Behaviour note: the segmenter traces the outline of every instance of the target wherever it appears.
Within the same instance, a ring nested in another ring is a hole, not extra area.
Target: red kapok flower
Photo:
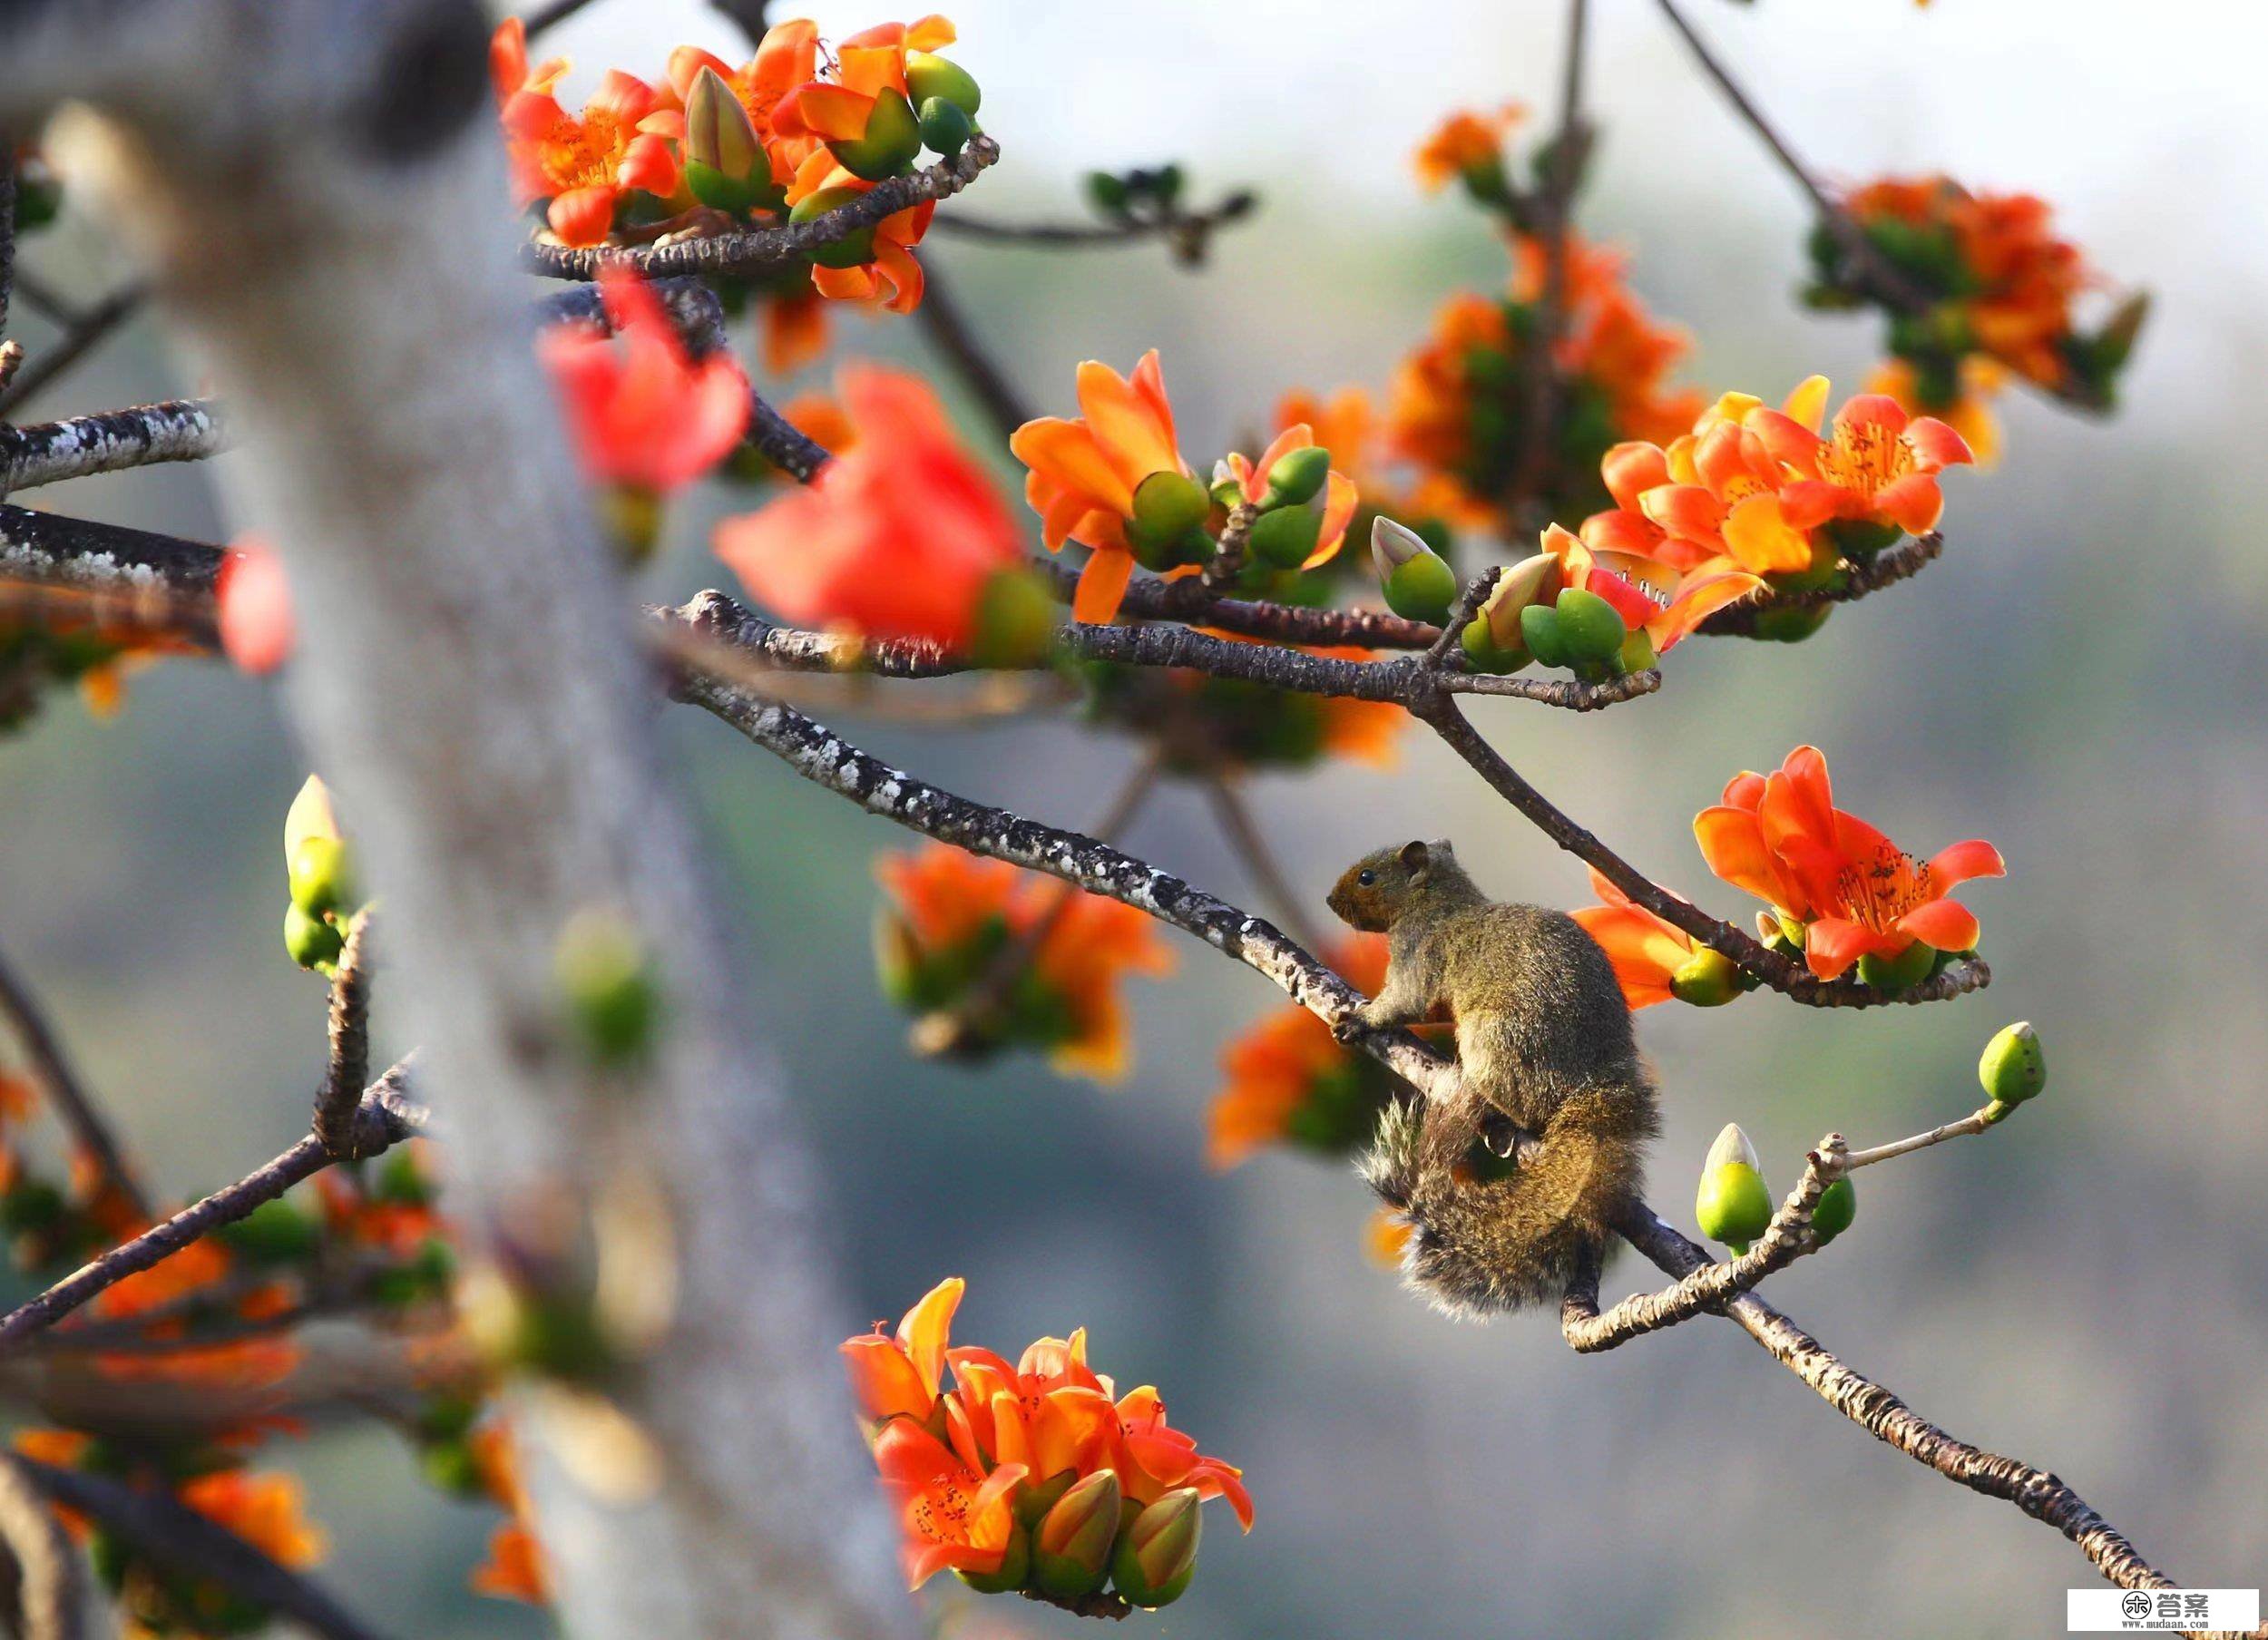
[[[1919,864],[1868,823],[1834,806],[1824,756],[1815,747],[1797,747],[1769,777],[1744,770],[1726,786],[1722,803],[1697,815],[1694,830],[1705,858],[1717,876],[1769,902],[1787,923],[1802,924],[1807,964],[1820,979],[1838,979],[1864,955],[1895,960],[1919,942],[1942,952],[1971,950],[1980,935],[1975,915],[1947,896],[1960,883],[2006,873],[2001,854],[1990,843],[1973,839],[1952,845]]]
[[[1310,425],[1296,422],[1279,432],[1255,463],[1240,454],[1232,453],[1223,459],[1245,502],[1258,507],[1268,494],[1270,478],[1278,462],[1294,451],[1318,447]],[[1338,553],[1359,501],[1354,483],[1334,466],[1328,473],[1315,547],[1298,566],[1303,571],[1315,569],[1329,561]]]
[[[1042,417],[1025,424],[1011,437],[1011,451],[1028,466],[1027,500],[1042,519],[1043,541],[1051,552],[1070,539],[1092,549],[1074,598],[1074,617],[1082,623],[1105,624],[1114,618],[1134,566],[1125,525],[1135,516],[1135,492],[1158,473],[1188,477],[1189,469],[1178,452],[1174,420],[1156,348],[1144,354],[1129,379],[1098,361],[1084,361],[1077,372],[1077,393],[1082,415],[1077,418]]]
[[[1501,162],[1504,136],[1527,115],[1525,106],[1517,102],[1508,102],[1488,112],[1455,110],[1436,127],[1415,151],[1413,163],[1422,188],[1432,193],[1475,168]]]
[[[548,199],[547,220],[553,233],[568,246],[587,247],[601,243],[611,232],[616,210],[624,192],[639,189],[664,197],[676,193],[681,175],[670,139],[681,134],[682,114],[666,107],[651,85],[620,71],[610,71],[578,117],[568,115],[549,89],[556,74],[532,82],[509,96],[501,112],[515,190],[523,204]]]
[[[288,586],[279,560],[265,543],[248,536],[235,542],[220,565],[214,586],[218,631],[223,652],[233,664],[249,674],[263,675],[278,669],[291,655],[295,640],[295,625]]]
[[[1687,933],[1633,901],[1593,868],[1589,874],[1592,888],[1602,903],[1570,913],[1608,955],[1628,1006],[1634,1010],[1673,1000],[1671,981],[1679,968],[1694,954],[1695,942]]]
[[[716,551],[758,598],[787,619],[804,625],[847,625],[878,638],[927,639],[962,649],[973,637],[980,598],[992,578],[1018,565],[1023,553],[1013,520],[982,466],[963,448],[932,389],[918,376],[871,365],[845,367],[838,381],[841,400],[855,438],[807,486],[782,494],[754,513],[725,521],[716,530]]]
[[[776,128],[779,105],[801,84],[816,76],[818,55],[818,32],[815,23],[800,18],[782,22],[768,28],[751,60],[740,68],[732,69],[710,53],[688,45],[670,53],[665,75],[670,96],[681,108],[701,68],[708,67],[724,80],[746,111],[767,152],[772,177],[778,181],[790,176],[817,145],[816,137],[784,132]]]
[[[688,483],[717,464],[740,439],[751,413],[748,384],[736,361],[721,351],[696,364],[689,359],[657,295],[634,271],[610,265],[600,271],[599,284],[614,337],[611,341],[580,327],[562,327],[542,339],[542,356],[562,391],[582,466],[592,478],[660,496]]]
[[[1942,497],[1935,474],[1948,466],[1973,462],[1969,446],[1950,425],[1931,416],[1910,417],[1895,399],[1878,394],[1860,394],[1848,400],[1836,414],[1829,437],[1823,438],[1813,425],[1762,407],[1750,412],[1744,424],[1792,475],[1779,489],[1778,504],[1788,526],[1804,532],[1833,519],[1893,523],[1909,533],[1920,535],[1936,527],[1942,512]]]
[[[564,56],[549,59],[532,69],[528,56],[525,22],[519,16],[509,16],[498,24],[492,36],[489,50],[490,76],[499,109],[523,89],[547,94],[572,65]]]

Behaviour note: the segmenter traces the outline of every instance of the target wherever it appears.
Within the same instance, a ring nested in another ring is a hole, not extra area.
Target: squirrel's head
[[[1343,874],[1326,900],[1331,910],[1356,930],[1367,932],[1386,932],[1416,896],[1449,877],[1463,880],[1448,841],[1413,841],[1398,846],[1381,849],[1363,857]]]

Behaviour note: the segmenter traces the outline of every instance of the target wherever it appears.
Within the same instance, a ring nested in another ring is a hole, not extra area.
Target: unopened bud
[[[981,88],[967,70],[948,59],[932,53],[910,51],[905,55],[905,75],[908,95],[917,106],[932,99],[939,99],[957,107],[964,115],[974,116],[981,104]]]
[[[1171,471],[1158,471],[1145,477],[1133,494],[1133,523],[1143,536],[1157,542],[1177,541],[1191,529],[1204,523],[1210,512],[1213,500],[1204,485],[1189,475]]]
[[[1099,1588],[1109,1570],[1120,1518],[1122,1489],[1116,1472],[1105,1469],[1085,1478],[1070,1488],[1049,1510],[1032,1534],[1032,1580],[1042,1592],[1060,1599],[1076,1598]]]
[[[873,260],[874,229],[871,225],[857,229],[842,239],[810,249],[807,254],[819,266],[839,269],[861,267]],[[790,224],[804,223],[858,200],[861,191],[848,187],[819,188],[797,202],[789,212]]]
[[[1696,1221],[1704,1235],[1742,1251],[1763,1233],[1772,1219],[1773,1206],[1755,1149],[1738,1124],[1727,1124],[1712,1146],[1704,1163],[1696,1206]]]
[[[924,145],[943,156],[952,158],[959,154],[974,133],[974,127],[966,112],[955,103],[940,97],[932,97],[918,104],[919,125]]]
[[[1058,610],[1053,599],[1035,576],[1021,568],[997,571],[986,581],[978,597],[972,657],[983,666],[1007,668],[1027,666],[1042,658],[1053,638]]]
[[[319,918],[331,912],[344,912],[353,896],[348,850],[341,837],[311,835],[302,840],[288,862],[288,876],[290,896],[295,905],[311,917]]]
[[[1742,992],[1741,971],[1735,963],[1709,946],[1696,946],[1690,956],[1672,973],[1670,987],[1676,999],[1697,1007],[1715,1007],[1728,1002]]]
[[[1519,619],[1522,640],[1536,660],[1549,669],[1570,665],[1570,657],[1565,646],[1554,607],[1545,603],[1532,603],[1519,609]]]
[[[2096,342],[2097,353],[2105,370],[2115,371],[2123,367],[2131,352],[2150,309],[2151,298],[2148,291],[2136,291],[2119,305],[2098,334]]]
[[[1896,955],[1862,954],[1858,964],[1858,977],[1862,983],[1892,994],[1901,992],[1929,978],[1936,966],[1937,950],[1917,940]]]
[[[1566,654],[1572,662],[1601,662],[1612,659],[1620,650],[1628,636],[1628,629],[1619,613],[1606,600],[1586,589],[1569,587],[1561,589],[1556,601],[1558,633]]]
[[[1979,1071],[1981,1087],[1992,1101],[2009,1108],[2036,1097],[2044,1089],[2047,1075],[2043,1047],[2037,1032],[2028,1022],[2017,1022],[2005,1027],[1989,1040],[1980,1059]]]
[[[746,108],[728,83],[711,68],[704,66],[698,72],[686,97],[684,149],[688,186],[701,202],[721,210],[748,210],[769,190],[772,181],[767,156]]]
[[[1261,505],[1265,508],[1295,505],[1310,501],[1322,488],[1330,472],[1331,458],[1328,450],[1313,444],[1286,451],[1270,466],[1266,488]]]
[[[1132,1605],[1152,1609],[1170,1603],[1185,1592],[1193,1577],[1200,1538],[1201,1511],[1199,1493],[1194,1489],[1185,1488],[1168,1492],[1141,1511],[1128,1528],[1114,1555],[1112,1571],[1115,1589]]]
[[[885,86],[875,97],[865,130],[858,138],[846,142],[829,142],[827,145],[842,167],[865,181],[880,181],[901,173],[922,149],[922,138],[917,118],[904,93]]]
[[[1321,514],[1308,507],[1288,506],[1263,513],[1254,523],[1247,537],[1247,548],[1259,561],[1279,569],[1298,569],[1315,551],[1320,540]]]
[[[335,962],[343,951],[343,935],[331,923],[311,915],[295,903],[288,906],[284,920],[284,942],[294,962],[304,968],[313,969]]]
[[[1818,1244],[1824,1246],[1852,1225],[1855,1216],[1855,1187],[1847,1176],[1832,1182],[1823,1193],[1813,1210],[1812,1223]]]

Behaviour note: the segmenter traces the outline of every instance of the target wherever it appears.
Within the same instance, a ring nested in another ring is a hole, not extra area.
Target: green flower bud
[[[964,114],[972,117],[979,111],[982,93],[976,81],[962,66],[936,54],[914,51],[905,54],[905,75],[908,95],[917,106],[935,98],[956,107]]]
[[[973,655],[981,665],[1011,668],[1031,664],[1045,655],[1053,637],[1059,610],[1053,599],[1035,576],[1021,568],[996,571],[984,584],[978,598]]]
[[[747,110],[728,83],[710,67],[700,68],[686,96],[684,151],[689,184],[698,200],[719,210],[745,210],[769,190],[772,180],[767,156]]]
[[[1286,507],[1262,514],[1253,525],[1246,541],[1252,555],[1263,561],[1282,569],[1297,569],[1315,550],[1320,539],[1321,514],[1309,507]]]
[[[1672,974],[1670,989],[1677,1000],[1699,1007],[1718,1007],[1742,994],[1742,971],[1730,960],[1708,946],[1696,946],[1693,952]]]
[[[1847,1176],[1830,1183],[1813,1209],[1813,1226],[1819,1243],[1823,1247],[1850,1226],[1855,1216],[1855,1187]]]
[[[1828,604],[1764,610],[1756,615],[1752,630],[1753,636],[1763,640],[1793,643],[1806,639],[1825,624],[1833,606]]]
[[[1987,1095],[1998,1104],[2012,1107],[2038,1096],[2044,1088],[2047,1075],[2043,1047],[2036,1030],[2028,1022],[2017,1022],[2005,1027],[1990,1040],[1981,1055],[1979,1067],[1980,1082]]]
[[[1838,519],[1830,521],[1821,531],[1831,549],[1823,573],[1815,561],[1813,571],[1802,572],[1798,577],[1807,588],[1828,583],[1839,569],[1832,561],[1834,553],[1862,563],[1902,538],[1904,531],[1896,524],[1866,520]],[[1785,577],[1774,577],[1775,585],[1796,591],[1794,581]]]
[[[2123,367],[2128,358],[2149,312],[2151,298],[2148,291],[2136,291],[2119,305],[2095,338],[2096,356],[2106,372],[2115,372]]]
[[[1468,663],[1475,671],[1494,674],[1510,674],[1521,669],[1534,659],[1515,632],[1513,645],[1507,647],[1500,644],[1489,620],[1482,617],[1477,617],[1466,624],[1460,635],[1460,644]]]
[[[320,918],[325,913],[343,910],[352,896],[348,854],[343,840],[336,836],[311,835],[300,842],[288,864],[289,891],[294,903],[311,916]]]
[[[283,932],[287,951],[299,966],[311,969],[336,962],[343,949],[343,936],[335,926],[310,915],[295,903],[287,907]]]
[[[1439,623],[1446,620],[1458,591],[1457,579],[1448,564],[1414,532],[1381,513],[1374,518],[1371,539],[1373,562],[1390,609],[1406,619]]]
[[[1286,452],[1270,466],[1266,489],[1261,504],[1264,509],[1297,505],[1309,501],[1322,490],[1330,472],[1331,459],[1329,452],[1320,446],[1310,445]]]
[[[1041,1592],[1059,1599],[1072,1599],[1092,1592],[1100,1586],[1109,1570],[1119,1521],[1122,1490],[1116,1472],[1106,1469],[1093,1473],[1069,1488],[1042,1518],[1032,1535],[1032,1582]]]
[[[283,847],[288,869],[305,840],[318,836],[338,840],[341,836],[327,789],[319,777],[310,775],[289,805],[284,825]]]
[[[1196,1489],[1183,1488],[1167,1493],[1143,1509],[1129,1526],[1117,1547],[1111,1567],[1115,1590],[1134,1606],[1152,1609],[1169,1604],[1186,1591],[1194,1574],[1201,1528],[1201,1502]]]
[[[1653,669],[1659,661],[1650,634],[1642,627],[1631,629],[1621,649],[1615,658],[1615,665],[1622,675],[1628,676]]]
[[[969,1588],[982,1594],[1002,1594],[1022,1590],[1030,1576],[1031,1564],[1030,1532],[1025,1525],[1019,1521],[1012,1525],[1001,1566],[992,1573],[979,1573],[956,1568],[956,1577]]]
[[[1444,560],[1430,552],[1393,570],[1381,580],[1387,606],[1396,614],[1411,620],[1440,624],[1447,620],[1458,590],[1455,575]]]
[[[1704,1235],[1740,1252],[1764,1232],[1772,1218],[1773,1206],[1754,1147],[1737,1124],[1727,1124],[1713,1145],[1705,1161],[1696,1204],[1696,1221]]]
[[[959,105],[943,98],[932,96],[919,103],[919,126],[923,143],[932,151],[948,158],[958,155],[974,133],[974,127],[968,115]]]
[[[1029,1527],[1035,1527],[1078,1479],[1076,1469],[1065,1469],[1046,1480],[1036,1482],[1028,1481],[1019,1489],[1014,1499],[1014,1507],[1018,1518]]]
[[[1495,612],[1501,610],[1511,622],[1519,620],[1519,611],[1528,605],[1551,603],[1559,592],[1562,567],[1558,557],[1549,553],[1537,553],[1509,567],[1500,576],[1483,609],[1491,617],[1492,627],[1503,628]]]
[[[1605,661],[1618,655],[1628,636],[1628,630],[1620,615],[1602,598],[1581,588],[1567,587],[1559,591],[1556,604],[1558,635],[1564,652],[1571,661]]]
[[[848,268],[863,266],[873,260],[874,229],[870,224],[835,242],[814,249],[807,253],[817,265],[832,268]],[[790,224],[808,221],[835,209],[850,204],[861,197],[859,190],[845,187],[818,189],[796,204],[789,212]]]
[[[880,181],[901,173],[922,149],[922,133],[914,112],[905,94],[885,86],[876,96],[862,136],[847,142],[828,142],[827,146],[845,169],[865,181]]]
[[[554,977],[570,1017],[590,1054],[601,1064],[619,1064],[639,1058],[650,1047],[660,1010],[659,996],[645,948],[636,929],[614,912],[592,909],[576,913],[562,931],[554,952]]]
[[[1177,542],[1189,530],[1207,522],[1213,502],[1204,484],[1186,474],[1162,470],[1146,477],[1133,493],[1133,522],[1145,536],[1156,542]]]
[[[1858,964],[1858,977],[1862,983],[1891,993],[1901,992],[1928,979],[1934,969],[1938,953],[1935,949],[1917,940],[1904,952],[1892,958],[1870,953],[1862,956]]]
[[[1129,190],[1125,181],[1118,175],[1108,171],[1096,171],[1086,173],[1084,186],[1090,200],[1098,211],[1108,216],[1122,217],[1128,212]]]
[[[1520,608],[1519,615],[1522,641],[1535,659],[1549,669],[1569,666],[1570,659],[1566,648],[1556,612],[1550,604],[1534,603]]]

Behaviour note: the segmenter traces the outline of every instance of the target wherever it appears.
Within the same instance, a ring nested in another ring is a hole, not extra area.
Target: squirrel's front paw
[[[1370,1030],[1358,1012],[1349,1012],[1332,1021],[1331,1029],[1334,1040],[1343,1044],[1352,1043]]]

